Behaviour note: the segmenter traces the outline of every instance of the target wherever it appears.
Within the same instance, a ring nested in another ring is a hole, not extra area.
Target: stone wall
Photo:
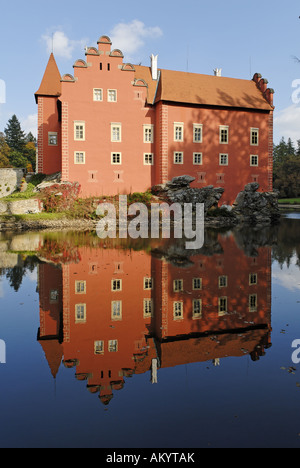
[[[42,210],[42,205],[39,199],[26,199],[24,200],[17,200],[8,202],[6,201],[0,201],[0,215],[19,215],[36,213],[40,213]]]
[[[23,169],[15,168],[0,168],[0,198],[6,197],[7,196],[14,192],[16,189],[20,187],[22,179],[24,175]]]

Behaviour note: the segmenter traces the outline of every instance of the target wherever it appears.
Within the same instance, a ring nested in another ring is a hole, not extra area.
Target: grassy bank
[[[300,198],[291,198],[287,199],[280,199],[278,200],[279,204],[285,204],[296,205],[300,205]]]

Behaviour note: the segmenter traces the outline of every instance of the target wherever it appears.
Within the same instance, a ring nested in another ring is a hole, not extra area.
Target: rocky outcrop
[[[42,182],[35,187],[34,192],[40,192],[46,188],[50,187],[54,185],[62,183],[61,182],[61,173],[54,173],[56,174],[46,175]]]
[[[172,179],[172,180],[164,184],[153,186],[151,190],[154,195],[171,203],[177,203],[181,204],[186,203],[192,203],[194,206],[198,203],[204,204],[204,210],[206,214],[211,209],[217,207],[220,200],[223,194],[224,190],[223,188],[214,188],[213,186],[209,186],[201,188],[191,188],[190,184],[196,179],[188,175],[183,175]]]
[[[259,187],[259,183],[250,183],[245,186],[244,190],[239,193],[234,204],[233,203],[232,213],[237,219],[239,223],[255,226],[264,226],[276,223],[280,217],[280,212],[278,202],[278,192],[258,192]]]

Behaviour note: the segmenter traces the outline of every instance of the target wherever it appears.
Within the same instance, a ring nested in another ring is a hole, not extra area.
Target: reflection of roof
[[[44,75],[39,89],[35,94],[36,96],[40,95],[53,96],[60,96],[61,92],[61,76],[54,57],[53,53],[51,53]]]
[[[272,108],[256,85],[255,81],[223,77],[168,70],[160,70],[160,80],[157,92],[156,91],[157,82],[152,80],[151,75],[151,68],[143,66],[135,66],[136,72],[136,78],[143,79],[148,83],[148,101],[150,104],[161,100],[166,101],[199,105],[234,107],[250,109],[272,110]]]
[[[40,340],[40,343],[44,351],[46,359],[50,368],[52,376],[55,378],[58,372],[62,359],[63,353],[63,349],[61,344],[56,340]]]

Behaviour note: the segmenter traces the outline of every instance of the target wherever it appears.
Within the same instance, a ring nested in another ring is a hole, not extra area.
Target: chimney
[[[158,70],[157,65],[158,59],[158,55],[154,56],[152,53],[151,58],[151,68],[152,78],[153,80],[157,80],[158,78]]]
[[[220,77],[222,76],[222,69],[217,68],[215,69],[214,70],[214,75]]]

